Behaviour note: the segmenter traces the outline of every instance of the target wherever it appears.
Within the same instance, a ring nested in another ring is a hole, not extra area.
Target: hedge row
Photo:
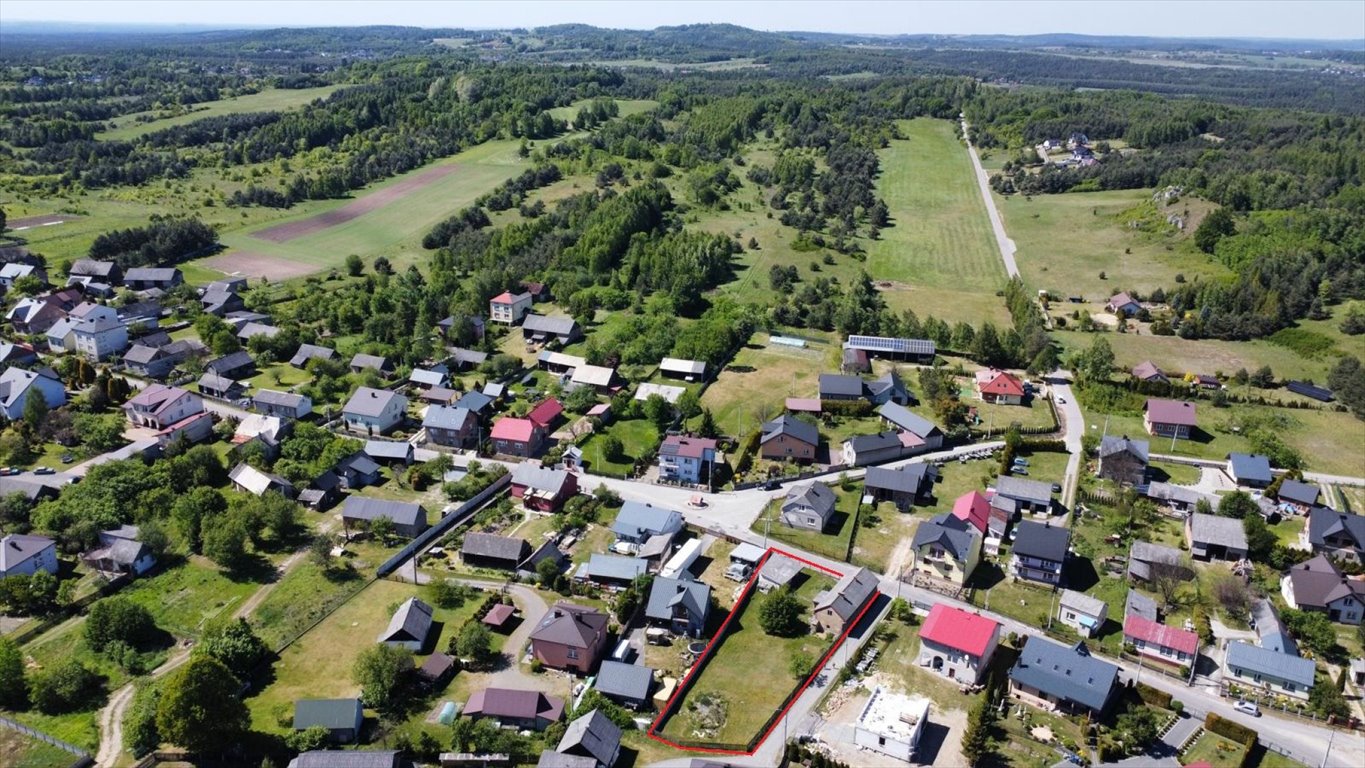
[[[1138,682],[1135,687],[1136,692],[1143,702],[1149,705],[1159,707],[1165,709],[1171,709],[1172,695],[1144,683]]]
[[[1205,724],[1206,730],[1244,745],[1249,749],[1257,742],[1257,731],[1241,725],[1233,721],[1223,718],[1215,713],[1210,712],[1206,717]]]
[[[844,416],[860,417],[870,415],[873,411],[872,403],[864,399],[852,400],[837,400],[821,399],[822,413]]]

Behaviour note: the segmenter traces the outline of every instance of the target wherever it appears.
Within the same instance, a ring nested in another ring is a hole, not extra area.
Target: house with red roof
[[[1190,402],[1152,398],[1146,401],[1144,408],[1144,425],[1148,433],[1153,435],[1183,439],[1189,439],[1197,425],[1196,416],[1196,405]]]
[[[563,413],[562,405],[554,398],[550,398],[536,405],[524,418],[504,417],[495,421],[488,437],[493,443],[495,453],[526,458],[536,455],[540,450],[553,425]]]
[[[527,313],[531,310],[533,298],[531,293],[527,292],[513,294],[509,290],[490,299],[490,321],[510,325],[514,325],[521,321]]]
[[[562,404],[555,398],[548,398],[535,406],[525,417],[547,432],[563,414]]]
[[[1133,646],[1138,653],[1153,659],[1175,665],[1184,665],[1193,666],[1199,650],[1199,638],[1195,632],[1162,624],[1136,614],[1128,614],[1124,621],[1124,644]]]
[[[975,685],[984,675],[999,641],[1001,624],[981,615],[940,603],[933,606],[921,629],[921,649],[918,661],[920,666],[968,685]]]
[[[1009,373],[993,369],[989,369],[976,372],[975,376],[977,393],[979,398],[986,402],[1011,405],[1022,405],[1025,394],[1023,382],[1017,377]]]
[[[991,506],[988,499],[978,491],[972,491],[957,498],[954,502],[952,512],[954,516],[970,524],[984,537],[990,530]]]

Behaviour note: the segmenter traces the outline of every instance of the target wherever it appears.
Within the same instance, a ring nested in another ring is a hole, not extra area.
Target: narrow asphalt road
[[[1008,276],[1012,278],[1020,277],[1015,259],[1016,245],[1007,235],[1002,220],[991,193],[988,174],[982,166],[976,149],[970,140],[969,125],[964,116],[961,120],[962,129],[977,180],[988,214],[999,250]]]

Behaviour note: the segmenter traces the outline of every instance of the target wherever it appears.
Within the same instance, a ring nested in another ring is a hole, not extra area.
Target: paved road
[[[981,164],[977,151],[968,138],[967,143],[970,157],[976,174],[978,185],[985,203],[998,247],[1008,276],[1012,278],[1019,277],[1019,273],[1015,259],[1016,246],[1007,234],[991,193],[988,174]],[[969,136],[969,125],[963,116],[961,123],[964,136]]]
[[[1050,392],[1055,404],[1069,457],[1063,484],[1062,502],[1067,511],[1073,508],[1083,457],[1082,441],[1086,428],[1082,413],[1070,388],[1070,375],[1067,371],[1059,370],[1048,376]]]

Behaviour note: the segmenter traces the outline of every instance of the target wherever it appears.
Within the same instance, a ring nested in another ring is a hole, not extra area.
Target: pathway
[[[1002,220],[994,201],[989,182],[989,176],[981,164],[977,151],[968,138],[966,139],[970,157],[976,174],[978,185],[985,203],[998,247],[1008,276],[1012,278],[1020,277],[1014,256],[1016,249],[1014,242],[1007,236]],[[964,138],[969,136],[969,125],[963,115],[961,122]]]

